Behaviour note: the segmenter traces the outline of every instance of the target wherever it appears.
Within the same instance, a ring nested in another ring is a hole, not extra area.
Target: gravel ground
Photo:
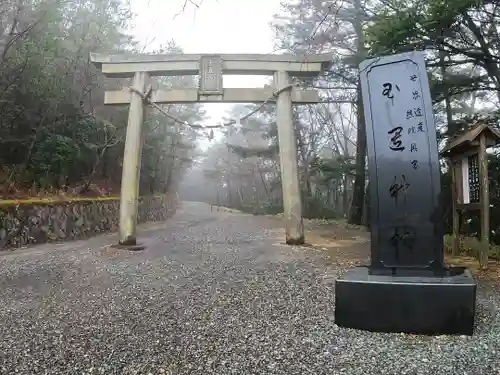
[[[149,226],[142,233],[147,250],[135,253],[108,253],[102,249],[115,238],[107,236],[61,245],[45,245],[0,256],[0,373],[5,374],[309,374],[439,374],[500,374],[500,320],[497,313],[500,297],[493,289],[482,285],[478,295],[479,313],[477,333],[472,337],[428,337],[399,334],[379,334],[338,328],[333,322],[334,280],[339,270],[325,264],[318,252],[279,245],[270,220],[246,215],[217,212],[211,213],[208,206],[187,202],[181,211],[165,224]]]

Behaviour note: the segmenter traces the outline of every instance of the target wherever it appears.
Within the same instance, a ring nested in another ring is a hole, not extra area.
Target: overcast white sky
[[[136,16],[134,24],[134,35],[141,44],[147,44],[146,52],[155,49],[173,39],[182,47],[185,53],[261,53],[266,54],[273,52],[273,33],[269,25],[273,15],[280,10],[280,0],[204,0],[198,9],[190,3],[183,13],[178,14],[183,8],[184,0],[131,0],[132,9]],[[224,87],[262,87],[266,82],[265,77],[243,76],[225,76],[224,81]],[[206,123],[219,123],[227,110],[231,108],[231,104],[206,104],[207,115],[211,118]],[[192,0],[200,4],[201,0]]]

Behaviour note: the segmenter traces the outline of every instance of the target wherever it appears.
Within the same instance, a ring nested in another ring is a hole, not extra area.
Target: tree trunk
[[[341,208],[343,216],[344,217],[348,214],[349,210],[348,202],[349,202],[350,179],[350,177],[349,173],[345,173],[344,176],[343,180],[339,184],[343,182],[342,197],[342,206]]]
[[[452,122],[453,118],[452,114],[451,101],[449,96],[445,96],[445,108],[447,123],[447,132],[449,136],[453,136],[457,130],[457,125]],[[442,77],[442,82],[446,82],[447,73],[445,64],[446,60],[447,54],[443,49],[440,49],[439,54],[439,59],[441,67],[440,69]],[[444,30],[441,30],[441,37],[444,41]]]
[[[348,222],[351,224],[361,225],[362,221],[365,190],[365,182],[366,178],[365,171],[366,147],[366,129],[360,81],[358,79],[357,92],[357,133],[356,156],[355,181],[354,181],[352,201]],[[353,24],[357,38],[357,61],[359,65],[364,59],[366,54],[362,26],[362,9],[360,0],[354,0],[355,16]]]
[[[258,170],[263,187],[266,194],[266,199],[269,200],[271,199],[269,190],[266,183],[264,176],[261,169],[259,167]]]
[[[362,221],[364,201],[366,176],[365,171],[366,147],[366,134],[363,103],[362,104],[361,89],[360,84],[358,84],[357,113],[357,133],[356,156],[356,160],[355,177],[353,189],[352,203],[351,206],[348,221],[350,224],[361,225]]]
[[[371,227],[370,206],[370,195],[369,193],[370,185],[369,181],[366,188],[366,192],[364,202],[363,221],[363,225],[365,225],[369,230]]]

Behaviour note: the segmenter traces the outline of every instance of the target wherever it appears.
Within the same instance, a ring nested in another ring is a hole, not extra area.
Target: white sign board
[[[463,195],[462,200],[464,204],[469,204],[470,202],[469,178],[469,168],[468,157],[464,157],[462,160],[461,164],[462,168],[462,187]]]

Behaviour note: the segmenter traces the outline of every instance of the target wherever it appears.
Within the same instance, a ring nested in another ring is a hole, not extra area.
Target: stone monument
[[[431,334],[472,334],[474,322],[476,285],[469,271],[464,268],[449,268],[444,263],[442,216],[440,206],[441,185],[435,123],[424,57],[419,51],[365,60],[359,65],[367,132],[368,164],[370,184],[371,265],[350,269],[346,275],[336,280],[336,300],[335,319],[338,326],[385,332],[401,332]]]

